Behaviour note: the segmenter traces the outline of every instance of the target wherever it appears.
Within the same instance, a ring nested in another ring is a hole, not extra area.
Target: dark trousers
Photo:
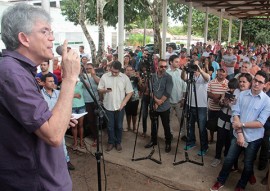
[[[230,130],[228,130],[224,128],[218,127],[217,134],[216,151],[216,152],[215,158],[217,159],[221,159],[222,148],[225,147],[224,154],[225,158],[226,157],[230,146],[231,139]]]
[[[90,133],[93,137],[95,139],[97,139],[97,134],[96,117],[95,112],[94,112],[96,108],[94,107],[96,107],[94,103],[95,102],[91,102],[89,103],[85,103],[87,114],[85,118],[84,116],[84,125],[85,129],[89,129]]]
[[[142,100],[142,106],[141,104],[142,110],[143,126],[143,132],[146,133],[147,131],[147,120],[149,107],[150,101],[150,97],[147,95],[143,95]]]
[[[161,120],[164,130],[165,137],[166,143],[167,144],[171,144],[171,138],[170,121],[170,109],[167,110],[163,112],[155,112],[150,114],[154,116],[151,116],[151,138],[154,143],[158,142],[157,141],[158,122],[158,116],[160,116]]]
[[[259,162],[263,163],[267,163],[268,161],[269,144],[270,130],[270,129],[268,126],[267,128],[265,127],[264,137],[263,137],[260,153],[259,158]],[[269,121],[268,124],[269,126]]]

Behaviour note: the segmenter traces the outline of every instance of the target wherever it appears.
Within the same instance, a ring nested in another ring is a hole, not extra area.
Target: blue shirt
[[[72,191],[72,184],[65,161],[63,146],[55,147],[50,146],[37,136],[34,132],[42,126],[50,118],[52,114],[40,91],[39,87],[35,79],[36,72],[36,64],[27,58],[15,51],[2,50],[4,58],[0,61],[0,150],[0,190],[7,190],[34,191],[45,190]]]
[[[232,106],[232,117],[238,115],[240,118],[240,122],[244,123],[252,121],[258,121],[264,125],[266,121],[270,114],[270,98],[262,91],[257,95],[253,96],[251,90],[245,90],[247,91],[242,91],[239,95],[236,104]],[[243,132],[246,142],[250,142],[263,138],[264,134],[264,128],[262,127],[260,128],[243,128]],[[235,132],[234,131],[234,135],[237,136]]]
[[[59,90],[55,90],[55,89],[52,91],[52,95],[49,95],[44,87],[41,91],[43,96],[45,100],[48,104],[49,110],[52,111],[52,110],[56,104],[59,97],[60,92]]]
[[[220,68],[219,64],[215,61],[212,62],[212,67],[214,68],[214,72],[213,72],[211,77],[213,78],[211,79],[215,79],[216,77],[216,73],[219,68],[220,70]]]

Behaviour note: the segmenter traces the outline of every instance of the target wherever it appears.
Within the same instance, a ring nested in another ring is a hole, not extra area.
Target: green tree
[[[270,26],[270,22],[267,20],[253,19],[249,19],[251,20],[243,20],[243,24],[242,37],[244,41],[250,42],[261,43],[261,37],[259,38],[255,38],[259,35],[258,34],[261,36],[264,36],[263,33],[268,34],[270,34],[266,32],[269,31]],[[256,40],[257,39],[260,41],[256,42]]]
[[[126,44],[131,46],[135,46],[142,45],[144,42],[144,35],[142,34],[132,34],[128,37],[130,38],[126,40]],[[150,43],[150,39],[151,40],[150,36],[146,36],[146,43]]]

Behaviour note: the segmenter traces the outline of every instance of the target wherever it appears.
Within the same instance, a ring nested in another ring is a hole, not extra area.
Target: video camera
[[[184,70],[188,73],[193,73],[197,71],[198,70],[198,66],[194,64],[194,60],[192,59],[191,59],[184,68]]]

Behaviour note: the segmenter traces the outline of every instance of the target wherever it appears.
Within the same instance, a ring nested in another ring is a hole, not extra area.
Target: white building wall
[[[66,38],[69,42],[69,46],[73,49],[75,49],[78,51],[80,45],[84,45],[85,47],[85,52],[89,53],[90,55],[90,47],[86,38],[82,31],[80,25],[75,26],[72,22],[66,21],[64,16],[61,14],[61,10],[58,8],[50,8],[50,12],[52,19],[53,17],[52,25],[52,29],[54,32],[55,39],[54,43],[54,47],[53,49],[55,52],[55,49],[60,43],[61,45]],[[118,31],[113,27],[106,27],[105,25],[105,51],[108,45],[112,47],[112,33]],[[97,26],[93,26],[87,25],[88,30],[94,41],[96,46],[97,49],[98,47],[98,28]],[[2,16],[3,12],[7,7],[12,5],[13,4],[5,3],[1,2],[0,7],[0,19]],[[0,49],[4,49],[5,47],[1,39],[0,41]]]

